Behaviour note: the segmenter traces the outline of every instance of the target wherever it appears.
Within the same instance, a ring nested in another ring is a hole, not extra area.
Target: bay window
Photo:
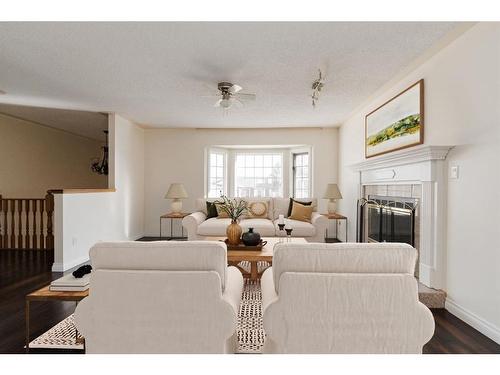
[[[205,194],[206,198],[217,198],[223,195],[234,197],[286,197],[307,198],[311,196],[312,183],[311,168],[312,163],[310,146],[273,146],[268,148],[255,146],[214,146],[207,148],[205,166],[206,174],[206,185]]]

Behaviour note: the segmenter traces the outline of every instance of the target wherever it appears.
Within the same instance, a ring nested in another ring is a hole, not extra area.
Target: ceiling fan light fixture
[[[230,108],[232,104],[231,100],[226,98],[225,98],[220,101],[220,106],[226,109]]]

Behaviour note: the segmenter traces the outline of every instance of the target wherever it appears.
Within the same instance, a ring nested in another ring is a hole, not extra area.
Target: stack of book
[[[52,291],[84,291],[88,289],[90,280],[90,274],[86,274],[81,278],[75,278],[71,273],[62,277],[51,282],[49,289]]]

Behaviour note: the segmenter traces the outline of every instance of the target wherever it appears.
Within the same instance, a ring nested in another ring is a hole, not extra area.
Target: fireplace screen
[[[400,198],[376,196],[369,196],[369,199],[363,199],[358,202],[358,242],[394,242],[407,243],[415,247],[415,211],[417,204],[416,199],[408,198]]]

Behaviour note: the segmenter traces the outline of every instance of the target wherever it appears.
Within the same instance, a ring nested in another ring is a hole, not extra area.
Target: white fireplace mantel
[[[422,188],[420,204],[420,214],[419,277],[420,282],[430,287],[441,289],[445,289],[446,271],[446,203],[447,177],[445,160],[452,146],[420,146],[372,158],[349,166],[359,173],[359,185],[358,194],[359,198],[363,197],[363,187],[367,185],[396,184],[420,184]]]
[[[448,153],[453,146],[420,146],[412,148],[368,159],[350,166],[353,170],[360,171],[365,171],[373,169],[380,169],[393,167],[408,164],[412,164],[434,160],[445,160]]]

